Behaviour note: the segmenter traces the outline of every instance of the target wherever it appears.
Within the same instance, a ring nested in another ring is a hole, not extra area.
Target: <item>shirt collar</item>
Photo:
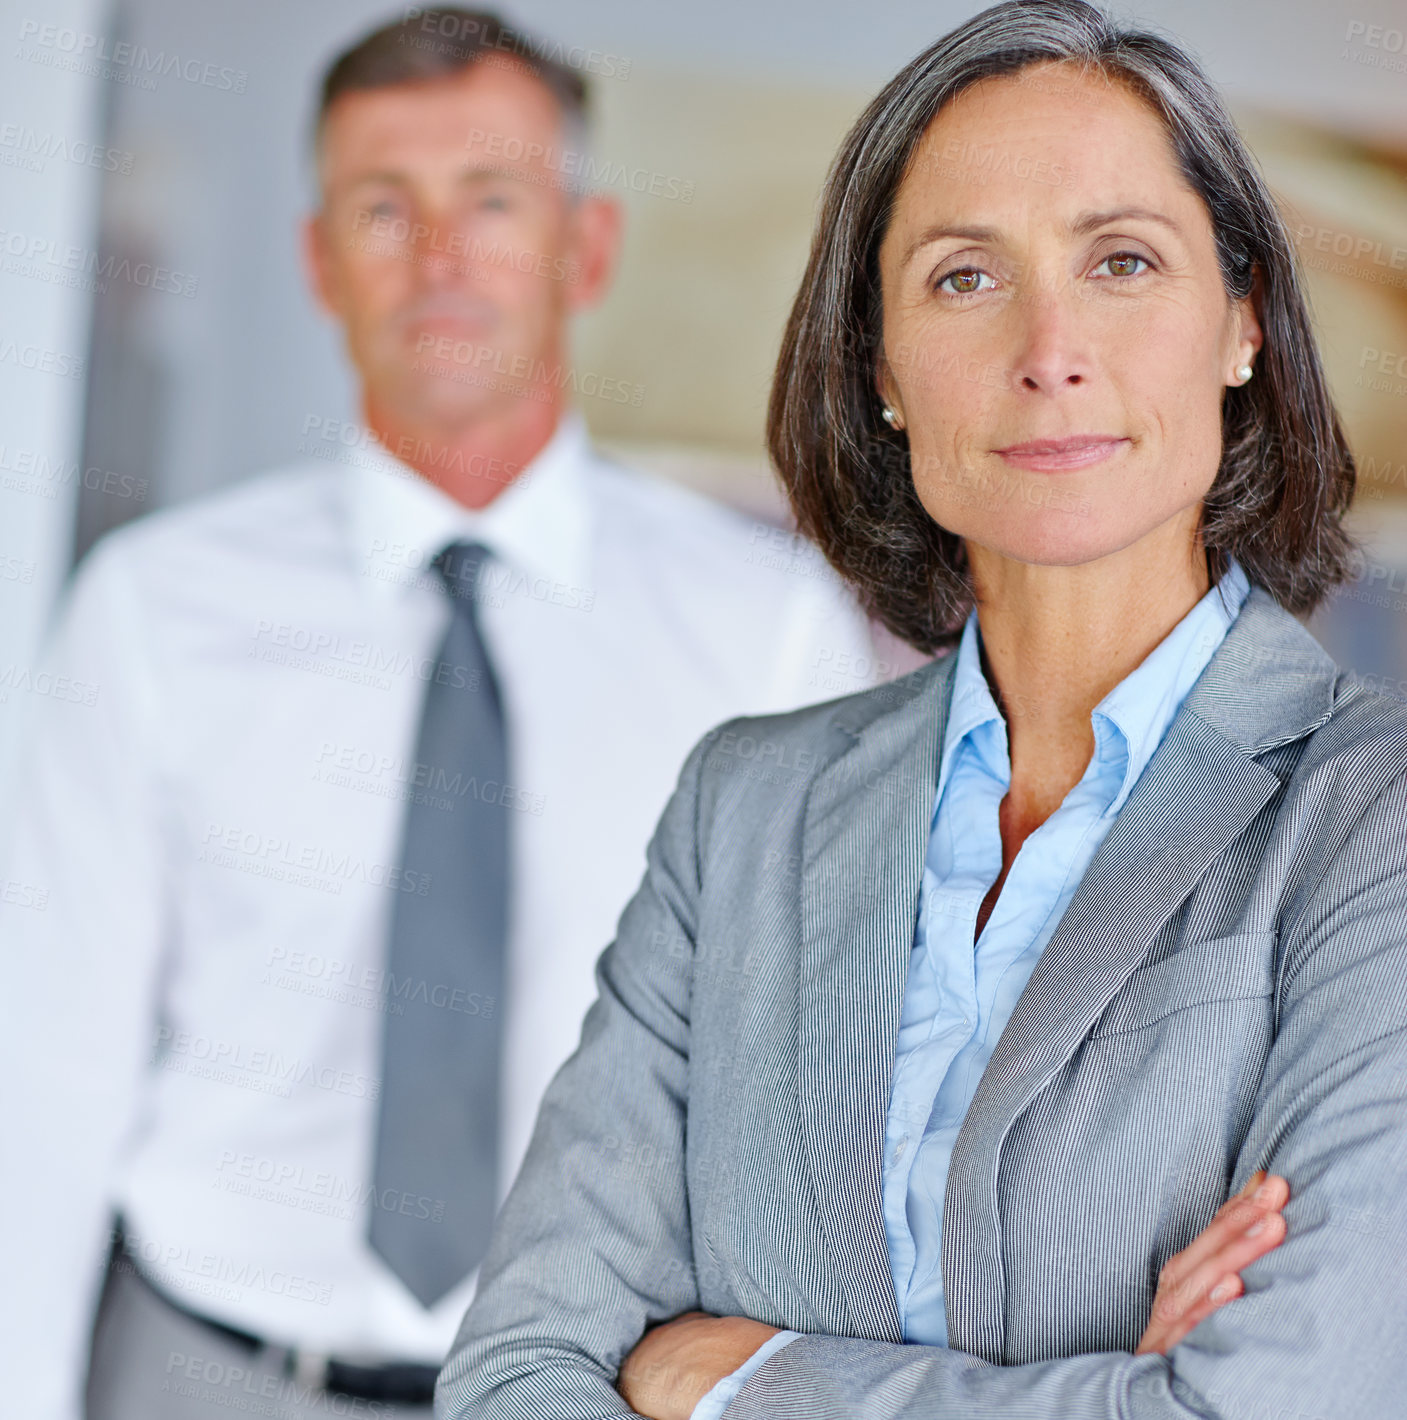
[[[1182,701],[1209,662],[1248,596],[1249,582],[1239,562],[1231,558],[1226,572],[1133,671],[1103,697],[1090,716],[1096,740],[1095,757],[1109,763],[1124,760],[1123,778],[1107,813],[1121,806],[1165,734]],[[978,728],[992,721],[1009,780],[1010,766],[1006,724],[994,700],[980,664],[980,628],[975,606],[967,618],[959,647],[941,757],[937,800],[941,799],[950,768],[963,742],[970,737],[979,748]]]
[[[983,725],[994,721],[1002,744],[1006,746],[1006,728],[980,664],[980,629],[975,606],[967,618],[959,645],[941,755],[938,790],[940,799],[951,766],[961,745]]]
[[[1112,689],[1094,709],[1092,719],[1098,737],[1101,718],[1121,736],[1128,761],[1122,783],[1110,810],[1119,808],[1156,750],[1183,700],[1205,668],[1241,609],[1250,587],[1243,568],[1233,559],[1219,584],[1211,588],[1132,673]]]
[[[354,561],[373,597],[390,597],[407,586],[423,583],[433,559],[448,542],[463,539],[480,540],[504,565],[581,587],[589,576],[590,505],[588,495],[590,446],[584,421],[576,411],[568,411],[540,453],[485,508],[474,511],[457,502],[374,441],[349,477],[349,531]]]

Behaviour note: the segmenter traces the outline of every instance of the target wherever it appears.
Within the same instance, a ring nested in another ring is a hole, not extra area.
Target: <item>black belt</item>
[[[255,1335],[192,1311],[174,1300],[147,1277],[124,1248],[122,1259],[137,1278],[167,1306],[255,1355],[277,1373],[294,1380],[299,1385],[345,1394],[351,1397],[413,1405],[431,1404],[439,1367],[425,1363],[399,1362],[377,1365],[359,1364],[296,1348],[274,1345]]]

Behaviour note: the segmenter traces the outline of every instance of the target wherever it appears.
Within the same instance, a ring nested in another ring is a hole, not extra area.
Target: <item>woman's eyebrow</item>
[[[1068,235],[1079,236],[1115,221],[1128,220],[1141,220],[1161,224],[1180,236],[1183,230],[1172,218],[1155,210],[1136,206],[1125,206],[1116,208],[1084,212],[1067,224],[1066,231]],[[1000,240],[1001,234],[996,228],[981,226],[953,226],[938,224],[924,230],[908,247],[902,261],[906,266],[920,249],[938,240],[956,238],[982,243],[994,243]]]

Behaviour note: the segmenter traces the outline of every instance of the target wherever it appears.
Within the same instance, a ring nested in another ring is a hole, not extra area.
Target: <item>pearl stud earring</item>
[[[891,427],[897,431],[903,428],[899,421],[896,412],[892,407],[885,405],[882,410],[882,416]]]
[[[1236,372],[1237,376],[1243,383],[1247,381],[1252,377],[1253,371],[1252,366],[1248,364],[1243,364],[1237,367]]]

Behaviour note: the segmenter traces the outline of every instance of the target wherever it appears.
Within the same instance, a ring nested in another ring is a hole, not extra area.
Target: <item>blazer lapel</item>
[[[997,1192],[999,1149],[1012,1125],[1046,1080],[1070,1058],[1101,1011],[1145,956],[1150,942],[1221,854],[1248,826],[1281,784],[1253,755],[1308,733],[1330,717],[1337,668],[1304,628],[1258,587],[1253,587],[1238,617],[1188,696],[1092,860],[1014,1008],[984,1073],[955,1145],[945,1194],[942,1265],[950,1345],[996,1363],[1003,1355],[1005,1298]]]
[[[799,1065],[805,1152],[830,1249],[830,1279],[818,1306],[841,1309],[826,1320],[838,1334],[896,1342],[902,1340],[882,1214],[883,1145],[895,1046],[916,916],[955,657],[951,655],[856,703],[856,712],[874,717],[845,729],[834,759],[814,778],[805,811],[800,903],[802,936]],[[892,707],[873,712],[888,696]]]

